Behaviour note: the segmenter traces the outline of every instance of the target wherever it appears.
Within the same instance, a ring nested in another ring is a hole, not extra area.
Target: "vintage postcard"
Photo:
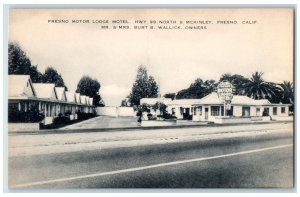
[[[294,188],[294,8],[165,8],[65,9],[11,9],[9,11],[8,56],[8,186],[12,190],[27,189],[50,189],[157,188]]]

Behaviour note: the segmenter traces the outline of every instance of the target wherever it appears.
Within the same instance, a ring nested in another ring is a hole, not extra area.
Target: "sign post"
[[[217,92],[218,96],[222,101],[224,105],[224,116],[228,115],[227,114],[227,110],[230,110],[231,108],[231,101],[233,97],[233,88],[232,84],[228,81],[221,81],[217,87]]]

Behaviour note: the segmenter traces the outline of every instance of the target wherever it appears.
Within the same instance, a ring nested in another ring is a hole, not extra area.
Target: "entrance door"
[[[183,119],[188,120],[190,119],[190,108],[185,108],[184,111],[183,115]]]
[[[208,108],[205,108],[205,120],[208,120]]]
[[[231,107],[228,111],[227,109],[227,113],[226,111],[227,116],[233,116],[233,106],[231,106]]]

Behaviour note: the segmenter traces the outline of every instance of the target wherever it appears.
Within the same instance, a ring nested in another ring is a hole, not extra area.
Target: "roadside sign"
[[[227,116],[227,110],[231,110],[231,101],[233,97],[233,85],[228,81],[221,81],[217,88],[217,92],[218,96],[222,101],[224,103],[224,107],[225,111],[224,112],[224,116]]]
[[[227,81],[224,81],[220,82],[220,83],[217,88],[217,92],[218,96],[223,102],[230,101],[232,100],[233,94],[233,87],[231,83]]]

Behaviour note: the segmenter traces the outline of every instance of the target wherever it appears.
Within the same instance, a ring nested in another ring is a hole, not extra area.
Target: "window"
[[[267,106],[265,109],[264,107],[263,116],[269,116],[269,108]]]
[[[172,108],[171,111],[172,111],[172,115],[175,115],[175,108]]]
[[[202,117],[202,106],[199,106],[198,109],[200,117],[201,115]]]
[[[273,107],[273,115],[277,115],[277,107]]]
[[[256,108],[256,116],[260,116],[260,108]]]
[[[220,116],[220,106],[211,106],[211,116]]]
[[[242,107],[242,116],[246,117],[250,116],[250,107]]]
[[[286,110],[285,111],[285,107],[281,107],[281,113],[284,114]]]
[[[195,107],[194,110],[194,115],[200,115],[201,117],[202,113],[202,106],[197,106],[199,107]]]
[[[226,115],[229,116],[233,116],[233,106],[231,106],[229,110],[228,108],[226,111]]]
[[[183,109],[184,108],[180,107],[180,112],[181,116],[183,113]]]

